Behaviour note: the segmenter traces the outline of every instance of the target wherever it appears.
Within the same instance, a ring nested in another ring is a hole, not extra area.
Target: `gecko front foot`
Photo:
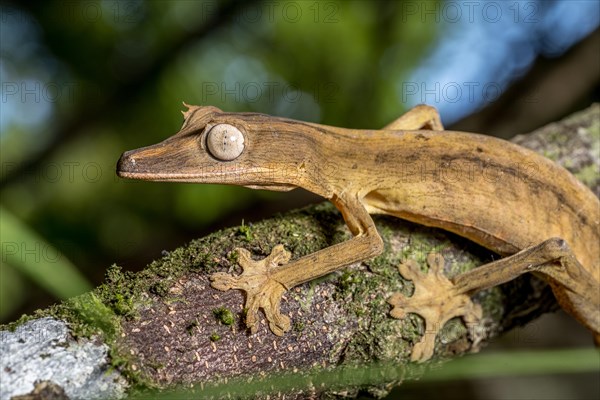
[[[281,336],[290,329],[290,318],[280,313],[280,303],[283,293],[287,290],[282,284],[271,277],[271,273],[280,265],[287,263],[291,257],[291,253],[285,250],[283,245],[276,245],[270,255],[259,261],[252,260],[250,251],[240,248],[236,249],[239,257],[238,263],[242,267],[243,271],[241,275],[235,276],[225,273],[215,273],[210,277],[212,287],[222,291],[233,289],[239,289],[246,292],[246,324],[252,333],[256,333],[259,307],[263,309],[271,330],[274,334]]]
[[[441,255],[432,253],[427,258],[427,262],[430,267],[429,273],[423,273],[416,262],[412,260],[398,266],[399,271],[404,278],[412,280],[415,287],[412,297],[406,297],[400,293],[393,294],[388,301],[393,307],[390,313],[392,317],[400,319],[405,317],[407,313],[414,313],[420,315],[425,321],[425,332],[420,342],[415,344],[411,356],[411,360],[421,362],[428,360],[433,356],[436,336],[442,329],[447,321],[455,317],[462,317],[468,326],[478,323],[482,317],[482,308],[477,304],[473,303],[468,295],[459,292],[454,285],[443,273],[444,260]]]

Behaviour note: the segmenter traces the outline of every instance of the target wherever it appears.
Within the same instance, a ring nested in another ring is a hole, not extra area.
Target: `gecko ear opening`
[[[245,147],[245,137],[241,130],[234,126],[226,123],[222,123],[214,126],[207,132],[205,141],[208,152],[215,158],[222,161],[231,161],[239,157],[242,153]]]

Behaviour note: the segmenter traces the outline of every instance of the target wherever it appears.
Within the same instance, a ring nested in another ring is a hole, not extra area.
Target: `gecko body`
[[[355,262],[381,254],[384,245],[369,214],[385,214],[454,232],[506,257],[448,281],[437,266],[437,278],[445,282],[432,284],[452,298],[460,298],[452,310],[442,309],[453,301],[442,301],[434,295],[419,302],[421,308],[430,307],[434,316],[415,308],[431,325],[438,325],[457,315],[471,321],[479,320],[481,312],[467,298],[476,291],[508,281],[525,272],[533,272],[549,282],[561,306],[592,331],[598,341],[600,329],[600,205],[597,197],[566,170],[534,152],[503,140],[473,133],[444,131],[435,108],[419,106],[380,130],[353,130],[251,113],[226,113],[214,107],[189,106],[182,128],[177,134],[159,144],[123,153],[116,170],[121,177],[146,180],[230,184],[269,190],[289,190],[300,187],[330,200],[341,212],[354,238],[291,262],[282,248],[273,251],[270,261],[273,267],[253,263],[248,252],[240,252],[244,273],[238,277],[221,273],[213,275],[213,286],[221,290],[240,289],[246,291],[249,312],[246,322],[251,329],[256,325],[258,308],[263,308],[273,333],[282,334],[290,328],[289,318],[279,312],[279,300],[286,290]],[[411,300],[392,295],[392,316],[403,317]],[[426,360],[434,354],[432,338],[412,355],[414,360]],[[417,288],[422,276],[404,265],[401,273],[413,277]]]

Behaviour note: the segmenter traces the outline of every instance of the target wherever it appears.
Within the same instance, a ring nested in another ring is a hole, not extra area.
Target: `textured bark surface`
[[[92,292],[40,312],[27,319],[51,316],[68,322],[77,344],[92,343],[110,348],[99,369],[112,365],[132,384],[144,387],[168,387],[179,384],[201,388],[207,383],[245,376],[258,377],[274,372],[292,372],[346,365],[360,365],[375,361],[396,363],[400,372],[409,361],[412,347],[422,335],[423,325],[420,318],[413,314],[402,320],[391,319],[386,299],[394,292],[412,293],[412,282],[403,280],[396,269],[401,260],[413,259],[425,266],[425,258],[431,251],[443,254],[447,276],[452,276],[491,260],[495,255],[454,235],[408,223],[391,217],[376,217],[375,222],[385,242],[383,255],[290,290],[284,297],[281,310],[292,318],[293,330],[282,337],[273,336],[263,320],[256,334],[250,336],[243,327],[243,294],[238,291],[219,292],[209,286],[208,276],[215,271],[240,272],[233,249],[240,247],[248,249],[256,259],[267,256],[275,245],[283,243],[295,259],[351,237],[340,215],[331,205],[324,203],[253,224],[220,231],[168,253],[139,273],[126,273],[114,265],[108,270],[106,283]],[[525,276],[515,281],[480,293],[474,299],[483,307],[484,323],[470,334],[460,319],[451,320],[437,342],[434,362],[479,349],[485,342],[515,325],[526,323],[542,313],[556,308],[549,287],[533,277]],[[600,194],[599,157],[600,129],[600,105],[595,106],[530,134],[514,138],[515,142],[535,150],[567,167],[596,193]],[[411,378],[408,370],[385,379],[371,380],[371,384],[332,389],[335,393],[351,396],[361,389],[380,396],[404,378]],[[304,397],[324,390],[301,379],[296,387],[287,386],[287,398]],[[16,353],[8,365],[3,356],[0,373],[3,383],[14,379],[21,364]],[[65,381],[46,374],[38,377],[64,387]],[[64,364],[66,371],[76,374],[78,367]],[[2,392],[2,398],[28,392]],[[3,332],[3,341],[17,333]],[[274,397],[283,395],[278,389]],[[48,346],[58,347],[49,340]]]

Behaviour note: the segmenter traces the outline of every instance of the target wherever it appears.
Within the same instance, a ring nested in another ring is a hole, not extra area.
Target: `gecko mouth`
[[[127,171],[117,170],[117,175],[121,178],[132,179],[136,180],[157,181],[187,182],[192,182],[196,180],[204,182],[207,179],[201,179],[204,175],[182,174],[159,173],[147,172],[131,172]]]
[[[137,153],[134,149],[133,151],[126,152],[122,155],[117,164],[116,173],[120,178],[154,181],[189,181],[202,176],[202,174],[195,174],[175,172],[164,172],[162,166],[152,168],[152,165],[148,165],[148,163],[138,162],[133,155]],[[164,170],[168,170],[166,167]]]
[[[116,170],[117,176],[122,178],[144,180],[151,180],[155,181],[160,180],[168,180],[189,179],[194,177],[187,174],[163,172],[169,169],[164,165],[160,165],[163,163],[147,162],[144,157],[138,157],[140,152],[139,150],[133,150],[123,153],[118,162]]]

